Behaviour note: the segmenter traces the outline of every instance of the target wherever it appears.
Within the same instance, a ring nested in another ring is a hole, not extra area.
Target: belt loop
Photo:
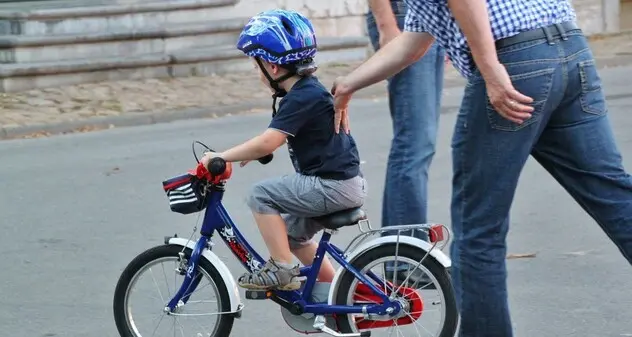
[[[546,37],[547,41],[549,45],[554,45],[553,38],[551,34],[548,29],[548,27],[544,26],[546,27],[542,27],[542,31],[543,30]]]
[[[563,41],[569,40],[564,29],[561,24],[557,23],[555,24],[554,24],[560,34],[561,37]]]

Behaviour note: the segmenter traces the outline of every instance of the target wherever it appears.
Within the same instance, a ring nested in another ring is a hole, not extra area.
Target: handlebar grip
[[[226,169],[226,163],[224,159],[217,157],[213,157],[209,162],[207,169],[213,176],[218,176],[224,173]]]
[[[258,160],[261,164],[265,165],[272,161],[273,157],[273,153],[271,153],[269,154],[258,159]]]

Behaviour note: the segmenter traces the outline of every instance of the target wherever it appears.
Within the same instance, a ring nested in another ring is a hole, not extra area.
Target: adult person
[[[383,227],[412,224],[427,223],[428,171],[434,155],[440,110],[445,59],[445,50],[436,43],[430,47],[425,56],[387,79],[389,106],[393,130],[393,137],[387,165],[383,198],[381,223]],[[369,10],[366,16],[367,29],[373,48],[377,51],[400,34],[404,27],[406,5],[403,0],[368,0]],[[427,235],[421,231],[402,233],[412,235],[427,241]],[[386,275],[390,276],[393,267],[392,263]],[[404,272],[398,272],[399,278],[405,278]],[[420,284],[425,285],[429,279],[424,278]]]
[[[347,109],[350,98],[355,91],[391,76],[423,56],[435,38],[445,48],[452,63],[468,81],[452,139],[453,177],[451,213],[454,234],[451,252],[453,262],[452,277],[461,318],[460,337],[509,337],[513,336],[508,305],[505,262],[509,212],[521,170],[530,154],[557,180],[601,227],[632,265],[632,179],[625,169],[610,126],[601,81],[587,40],[576,24],[576,14],[567,0],[407,0],[408,9],[404,33],[394,39],[353,72],[336,80],[332,89],[336,104],[335,130],[349,130]]]

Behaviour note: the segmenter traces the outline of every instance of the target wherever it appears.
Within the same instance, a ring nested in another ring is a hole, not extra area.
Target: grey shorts
[[[359,207],[363,205],[367,192],[365,179],[359,176],[346,180],[332,180],[298,174],[291,174],[261,181],[253,186],[251,193],[247,200],[248,205],[252,211],[262,214],[280,214],[286,223],[290,247],[294,249],[310,243],[314,235],[324,227],[311,218],[350,208]]]

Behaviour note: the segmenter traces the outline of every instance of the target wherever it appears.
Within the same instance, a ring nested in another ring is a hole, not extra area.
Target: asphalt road
[[[190,141],[201,140],[220,150],[253,136],[265,127],[269,114],[257,114],[198,121],[190,121],[39,139],[0,142],[0,255],[0,336],[118,337],[111,313],[112,294],[120,272],[136,254],[152,246],[161,244],[165,235],[190,233],[197,217],[172,214],[160,185],[163,179],[183,172],[194,165]],[[597,226],[536,162],[530,160],[522,176],[513,209],[509,245],[510,253],[537,253],[536,258],[508,260],[511,306],[517,337],[573,336],[606,337],[632,336],[630,309],[632,305],[632,269]],[[370,189],[367,209],[375,224],[379,225],[380,200],[391,131],[385,100],[357,100],[351,125],[359,144]],[[285,151],[281,150],[271,164],[262,166],[255,163],[235,171],[225,199],[226,206],[256,248],[265,248],[244,205],[244,195],[255,180],[292,170]],[[430,196],[430,219],[437,222],[449,222],[451,164],[449,143],[455,116],[453,111],[442,115],[438,149],[431,171]],[[236,321],[232,336],[243,337],[252,335],[246,331],[256,326],[259,335],[296,336],[285,325],[276,306],[268,302],[247,302],[243,318]],[[627,166],[632,169],[632,98],[620,98],[610,102],[612,123]],[[631,69],[603,74],[611,84],[609,93],[627,91]],[[226,261],[235,275],[243,272],[225,248],[219,244],[215,250]],[[358,230],[353,227],[343,230],[334,242],[347,242]],[[446,105],[459,105],[449,95]]]

